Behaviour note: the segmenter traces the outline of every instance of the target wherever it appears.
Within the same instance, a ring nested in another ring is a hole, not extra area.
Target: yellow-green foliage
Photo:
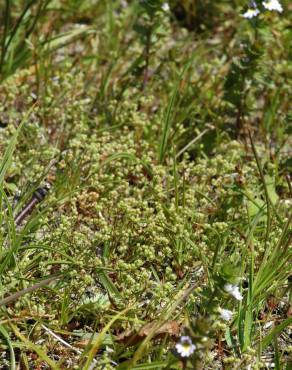
[[[0,367],[13,363],[36,365],[46,362],[46,354],[61,368],[87,368],[86,357],[96,350],[97,368],[135,369],[139,361],[154,368],[181,368],[180,361],[188,368],[245,368],[252,364],[261,368],[262,355],[271,354],[265,349],[273,345],[273,355],[280,364],[286,362],[289,295],[291,251],[289,243],[291,190],[285,176],[291,169],[291,117],[289,113],[288,14],[262,13],[258,25],[240,17],[244,4],[220,1],[215,5],[211,2],[171,1],[169,10],[159,0],[146,2],[92,2],[56,1],[44,8],[32,35],[28,35],[25,55],[16,47],[23,37],[21,31],[12,37],[16,49],[9,48],[2,61],[0,93],[0,152],[4,152],[23,118],[33,105],[32,112],[23,124],[0,193],[1,228],[0,253],[0,307],[3,320],[0,324],[0,353]],[[52,184],[48,195],[20,225],[14,225],[13,219],[39,186],[47,181]],[[1,304],[2,299],[38,283],[42,278],[57,275],[56,281],[47,286],[19,296],[8,304]],[[196,351],[186,360],[173,351],[180,335],[187,336],[196,346]],[[75,348],[72,353],[50,332],[48,328]],[[222,320],[222,308],[233,312],[231,322]],[[51,13],[56,25],[52,35],[46,34],[52,26]],[[16,6],[13,13],[15,22],[21,11]],[[270,299],[276,299],[277,317]],[[15,357],[13,348],[19,348],[21,356]],[[32,6],[30,16],[36,16],[37,9]],[[35,344],[42,345],[44,352],[36,350]],[[276,320],[282,327],[269,327]],[[164,320],[172,328],[163,330]],[[282,336],[278,349],[276,342],[278,336]],[[86,346],[92,338],[94,347]],[[231,294],[225,285],[232,285]],[[210,17],[207,22],[203,8]]]

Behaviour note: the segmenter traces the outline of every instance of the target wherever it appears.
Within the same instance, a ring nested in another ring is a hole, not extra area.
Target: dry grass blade
[[[52,282],[56,280],[61,278],[61,276],[52,276],[52,277],[45,279],[40,282],[22,290],[8,296],[8,297],[0,299],[0,306],[6,305],[29,293],[30,293],[39,289],[50,284]]]

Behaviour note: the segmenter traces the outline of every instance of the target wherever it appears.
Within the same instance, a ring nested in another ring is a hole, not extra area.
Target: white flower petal
[[[236,299],[240,301],[241,299],[242,301],[243,297],[240,292],[238,286],[228,283],[224,285],[224,290],[231,295]]]
[[[192,355],[196,348],[196,347],[192,342],[191,338],[188,336],[183,336],[180,338],[180,342],[177,343],[175,347],[176,347],[177,352],[179,353],[181,357],[188,357]]]
[[[228,293],[231,293],[233,291],[234,287],[232,284],[228,283],[227,282],[224,286],[224,290]]]
[[[219,312],[222,319],[226,321],[230,321],[231,320],[233,316],[233,312],[227,309],[225,309],[219,308]]]
[[[243,17],[247,19],[250,19],[255,17],[260,13],[259,9],[255,8],[251,8],[246,11],[246,12],[242,14],[242,18]]]
[[[235,285],[233,292],[230,294],[234,295],[232,296],[238,300],[242,300],[243,298],[243,297],[240,292],[238,287],[236,286]]]
[[[168,11],[170,10],[169,4],[166,2],[162,4],[162,9],[167,12]]]
[[[274,10],[280,12],[284,11],[283,10],[283,8],[281,4],[278,0],[269,0],[267,1],[263,1],[263,6],[268,10],[272,10],[270,11]]]

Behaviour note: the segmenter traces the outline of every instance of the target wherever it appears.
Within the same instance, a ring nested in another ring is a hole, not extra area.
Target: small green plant
[[[285,1],[228,2],[156,1],[56,1],[31,2],[6,1],[1,25],[0,144],[0,368],[105,369],[240,369],[289,368],[291,311],[291,207],[292,191],[290,175],[291,148],[289,65],[289,16]],[[186,18],[178,19],[178,5],[184,8]],[[34,197],[46,186],[45,196]]]

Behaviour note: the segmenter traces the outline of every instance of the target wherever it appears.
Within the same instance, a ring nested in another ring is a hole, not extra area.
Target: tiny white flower
[[[232,295],[235,299],[239,300],[239,301],[243,299],[243,297],[240,292],[238,286],[228,283],[224,285],[224,290],[228,293]]]
[[[170,10],[169,4],[166,2],[165,1],[162,5],[162,9],[167,12],[168,11]]]
[[[224,290],[228,293],[230,293],[233,289],[234,285],[230,284],[231,283],[226,283],[224,286]]]
[[[242,17],[247,18],[245,19],[250,19],[255,17],[260,13],[259,9],[255,8],[249,8],[246,12],[242,14]]]
[[[273,321],[269,321],[263,325],[263,328],[266,329],[271,328],[269,327],[273,326],[274,322]]]
[[[227,309],[223,309],[219,307],[218,311],[219,311],[221,318],[226,321],[230,321],[231,320],[233,316],[233,312]]]
[[[188,336],[183,336],[179,339],[181,340],[175,346],[177,351],[180,355],[182,357],[188,357],[192,355],[196,348],[196,347],[192,342],[191,338]]]
[[[270,11],[274,10],[280,12],[284,11],[283,10],[283,8],[281,4],[278,0],[266,0],[268,1],[263,1],[263,6],[268,10],[272,10]]]
[[[110,347],[106,346],[105,350],[106,350],[107,353],[113,353],[114,351],[114,349]]]
[[[286,206],[292,206],[292,199],[284,199],[286,200],[282,200],[281,203],[282,203]]]

